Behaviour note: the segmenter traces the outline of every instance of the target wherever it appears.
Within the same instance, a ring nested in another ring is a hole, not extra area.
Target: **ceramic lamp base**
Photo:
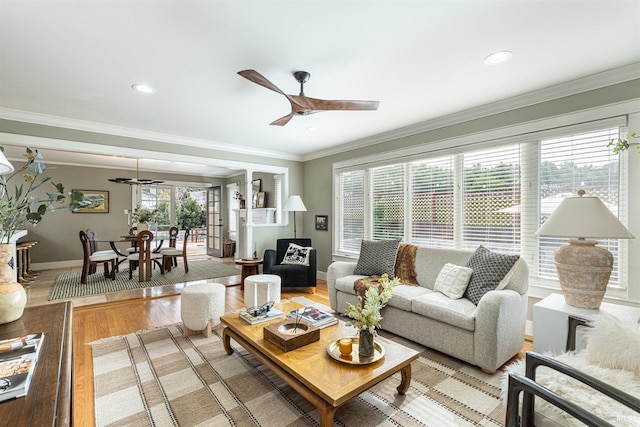
[[[571,239],[568,245],[561,246],[555,253],[555,262],[562,291],[567,304],[576,307],[590,309],[598,309],[604,297],[612,269],[613,263],[613,256],[609,251],[596,245],[597,241],[581,239]]]

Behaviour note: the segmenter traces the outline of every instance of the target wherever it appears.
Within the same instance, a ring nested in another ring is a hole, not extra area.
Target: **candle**
[[[254,293],[253,306],[257,306],[258,305],[257,294],[257,285],[258,284],[254,283]]]
[[[270,297],[270,282],[268,282],[267,285],[267,302],[272,301],[272,299]]]
[[[352,339],[350,338],[344,338],[339,340],[339,349],[341,354],[347,356],[345,355],[350,355],[352,352]]]

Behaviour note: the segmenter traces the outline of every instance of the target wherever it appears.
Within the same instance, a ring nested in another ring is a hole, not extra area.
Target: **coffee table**
[[[342,320],[336,325],[321,329],[320,340],[286,353],[276,346],[263,339],[263,327],[271,323],[283,321],[284,317],[267,322],[251,325],[240,318],[238,313],[233,313],[221,317],[221,322],[226,326],[223,330],[223,344],[228,355],[233,353],[230,340],[234,340],[282,379],[317,408],[321,427],[332,426],[336,409],[354,397],[397,372],[401,372],[401,383],[397,388],[398,394],[403,394],[408,390],[411,379],[411,362],[418,358],[419,352],[379,336],[375,339],[385,348],[385,355],[381,360],[365,365],[355,365],[341,362],[332,358],[326,351],[328,345],[339,338],[356,335],[357,329],[347,326]],[[275,305],[285,313],[304,306],[291,301],[285,301]]]

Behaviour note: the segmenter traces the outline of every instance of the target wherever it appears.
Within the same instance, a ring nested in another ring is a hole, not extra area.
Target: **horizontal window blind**
[[[372,236],[374,240],[397,238],[404,238],[405,187],[405,168],[404,164],[393,165],[374,168],[370,169],[371,177],[371,196],[373,205],[372,210]]]
[[[464,154],[463,171],[463,247],[467,249],[475,249],[479,245],[483,245],[493,250],[514,254],[520,253],[520,225],[518,211],[518,207],[520,203],[520,171],[519,167],[520,153],[519,144],[512,144],[490,149],[475,151]]]
[[[337,202],[340,206],[339,211],[340,215],[339,220],[339,243],[338,250],[344,252],[359,252],[364,234],[365,196],[364,175],[364,171],[350,171],[339,174],[339,193]]]
[[[539,211],[540,225],[545,222],[553,211],[565,197],[576,195],[578,190],[583,189],[587,195],[598,196],[614,215],[618,216],[619,196],[619,157],[606,148],[611,139],[618,138],[619,132],[618,128],[610,128],[597,131],[580,133],[556,138],[544,139],[540,141],[540,165],[539,190],[540,198]],[[554,260],[554,254],[558,247],[566,243],[567,239],[540,235],[539,242],[538,272],[540,277],[557,278]],[[619,242],[616,238],[599,240],[599,246],[606,248],[614,255],[614,267],[610,280],[610,286],[619,286],[618,249]]]
[[[411,243],[418,245],[451,248],[454,244],[454,156],[444,156],[411,163],[409,175],[412,183],[410,199],[411,225]]]

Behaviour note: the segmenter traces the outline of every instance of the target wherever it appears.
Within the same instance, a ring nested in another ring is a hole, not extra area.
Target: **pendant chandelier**
[[[139,179],[139,159],[136,159],[136,178],[117,178],[109,179],[109,181],[122,184],[137,185],[150,185],[161,184],[165,182],[160,180],[146,179]]]

